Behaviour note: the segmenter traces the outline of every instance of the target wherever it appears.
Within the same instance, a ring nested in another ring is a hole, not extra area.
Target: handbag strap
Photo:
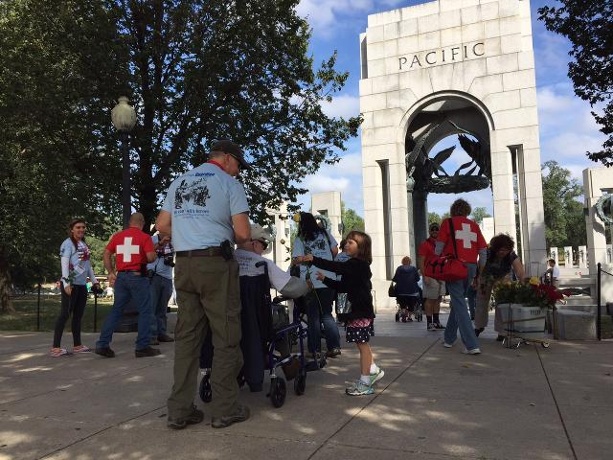
[[[335,258],[335,257],[332,250],[330,237],[327,230],[324,227],[323,232],[324,230],[324,234],[328,243],[328,245],[331,255],[332,259],[330,260],[334,260]]]
[[[453,223],[453,217],[449,217],[451,234],[452,242],[454,250],[454,255],[456,259],[458,258],[456,242],[455,235],[455,229]]]

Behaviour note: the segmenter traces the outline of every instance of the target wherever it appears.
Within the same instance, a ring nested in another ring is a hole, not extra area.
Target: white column
[[[573,248],[570,246],[566,246],[564,247],[565,267],[570,268],[574,266],[573,261]]]
[[[587,268],[587,246],[583,245],[584,246],[578,246],[578,256],[579,268]]]
[[[267,209],[266,213],[274,218],[274,226],[275,234],[272,252],[266,255],[265,257],[269,258],[275,262],[280,267],[286,271],[289,267],[291,255],[290,234],[290,227],[292,219],[292,216],[287,214],[287,203],[284,202],[278,210],[274,209]]]
[[[548,259],[552,259],[554,260],[556,265],[560,264],[559,263],[558,256],[558,248],[556,247],[551,247],[549,251],[549,254]]]
[[[597,272],[597,263],[606,264],[611,263],[611,249],[606,244],[606,232],[608,228],[597,215],[595,206],[599,199],[603,194],[602,189],[611,186],[613,177],[613,172],[607,168],[588,168],[583,171],[584,197],[584,207],[588,209],[589,213],[586,219],[587,247],[588,247],[588,264],[590,275],[595,276]]]

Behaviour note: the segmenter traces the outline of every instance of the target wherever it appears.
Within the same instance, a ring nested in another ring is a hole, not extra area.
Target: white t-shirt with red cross
[[[477,223],[463,216],[456,216],[452,218],[454,227],[457,252],[457,257],[467,263],[476,263],[478,258],[479,251],[487,247],[487,244]],[[447,218],[441,224],[437,241],[445,243],[442,254],[446,255],[455,253],[452,241],[450,237],[451,231],[449,222],[451,218]]]

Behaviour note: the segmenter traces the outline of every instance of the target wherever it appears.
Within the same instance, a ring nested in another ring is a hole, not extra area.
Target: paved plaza
[[[378,362],[386,373],[373,396],[351,397],[344,394],[345,383],[359,375],[358,354],[351,346],[344,349],[341,359],[330,360],[326,369],[308,374],[305,395],[296,397],[290,381],[286,403],[276,410],[264,394],[242,389],[240,398],[251,407],[252,417],[247,421],[222,430],[212,429],[207,405],[197,401],[205,413],[205,422],[176,432],[166,427],[166,401],[172,382],[173,344],[161,344],[162,355],[152,358],[134,358],[134,334],[115,334],[112,346],[118,357],[109,360],[92,354],[53,358],[47,356],[53,333],[0,333],[0,460],[201,459],[379,459],[448,460],[452,459],[581,460],[612,459],[613,452],[613,342],[573,342],[553,341],[547,350],[536,344],[509,350],[496,341],[494,331],[487,329],[481,339],[482,356],[464,356],[459,343],[449,350],[442,346],[442,332],[426,332],[424,323],[394,323],[394,309],[379,309],[372,345]],[[93,346],[97,334],[86,334],[84,343]],[[63,343],[68,344],[71,338],[67,333]]]

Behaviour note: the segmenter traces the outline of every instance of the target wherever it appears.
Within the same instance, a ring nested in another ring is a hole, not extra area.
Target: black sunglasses
[[[264,250],[266,250],[268,246],[268,243],[264,241],[256,239],[251,241],[257,241],[261,244],[262,244]]]

